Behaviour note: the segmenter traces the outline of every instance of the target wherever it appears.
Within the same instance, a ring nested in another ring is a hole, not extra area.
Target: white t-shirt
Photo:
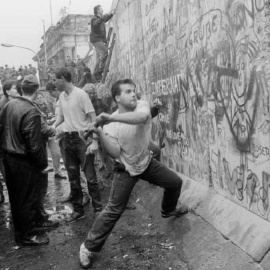
[[[149,104],[145,101],[138,101],[137,106],[134,111],[140,111],[140,109],[147,107],[149,108],[149,118],[145,124],[134,125],[117,122],[113,122],[103,127],[104,132],[109,138],[113,142],[119,144],[120,148],[120,156],[117,161],[125,165],[126,170],[130,173],[131,176],[135,176],[140,174],[144,172],[147,168],[151,160],[151,156],[149,147],[151,132],[151,123],[150,108]],[[112,114],[118,114],[118,109],[117,111]]]
[[[81,89],[74,86],[72,91],[68,96],[65,91],[61,93],[59,97],[59,115],[64,117],[64,132],[70,132],[75,131],[86,130],[91,122],[91,118],[87,114],[95,111],[91,101],[88,95]]]

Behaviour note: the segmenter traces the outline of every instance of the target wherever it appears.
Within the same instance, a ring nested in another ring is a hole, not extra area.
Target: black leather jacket
[[[3,109],[0,116],[0,147],[6,152],[10,154],[14,154],[24,156],[32,160],[33,164],[37,165],[37,169],[44,170],[47,166],[47,159],[46,150],[42,142],[41,127],[41,117],[40,113],[33,103],[29,100],[23,97],[18,97],[7,103],[7,105]]]
[[[101,42],[107,43],[106,38],[106,28],[105,23],[110,20],[113,16],[113,14],[105,14],[101,17],[97,16],[93,17],[90,23],[91,25],[90,42],[93,43],[103,41]]]

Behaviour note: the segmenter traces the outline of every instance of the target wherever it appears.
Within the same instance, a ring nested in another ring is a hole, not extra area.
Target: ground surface
[[[181,218],[175,219],[161,219],[160,210],[161,191],[157,188],[141,181],[135,188],[132,199],[136,206],[136,210],[127,210],[117,224],[101,252],[95,258],[91,269],[102,270],[146,270],[150,269],[157,270],[252,270],[263,269],[236,246],[222,237],[216,230],[194,213],[190,213]],[[69,193],[69,185],[67,180],[54,180],[53,173],[49,173],[49,185],[46,203],[46,207],[49,211],[52,219],[60,220],[61,226],[53,231],[49,232],[50,241],[48,245],[40,247],[26,247],[18,249],[13,239],[12,222],[9,209],[9,203],[7,202],[0,206],[0,270],[24,270],[22,269],[33,270],[65,269],[72,270],[79,269],[78,250],[94,220],[94,214],[90,203],[85,208],[86,218],[70,225],[65,223],[64,219],[71,211],[70,205],[59,204],[59,198]],[[104,205],[108,197],[110,181],[105,179],[102,192]],[[99,178],[104,179],[103,172],[99,172]]]

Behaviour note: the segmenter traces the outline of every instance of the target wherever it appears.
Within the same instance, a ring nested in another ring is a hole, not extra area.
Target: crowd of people
[[[85,218],[85,194],[91,197],[92,207],[95,214],[95,220],[85,240],[81,245],[79,251],[80,264],[82,268],[88,268],[92,262],[93,254],[101,250],[116,223],[126,209],[133,187],[141,179],[164,189],[163,199],[161,205],[161,216],[165,218],[182,216],[188,212],[187,207],[181,204],[177,207],[181,191],[182,181],[178,175],[160,162],[160,149],[151,142],[151,119],[156,116],[161,105],[156,101],[152,109],[147,101],[142,100],[140,96],[136,91],[136,84],[130,79],[118,80],[111,86],[111,97],[115,104],[114,111],[97,92],[97,84],[88,67],[84,67],[78,86],[73,83],[72,78],[73,74],[70,66],[55,69],[50,81],[46,83],[45,89],[41,89],[37,77],[33,74],[25,75],[22,81],[6,80],[3,85],[3,93],[0,104],[0,169],[7,187],[14,228],[14,239],[20,245],[43,245],[49,243],[49,238],[45,231],[59,227],[59,222],[52,221],[44,208],[44,201],[48,186],[48,151],[52,157],[55,178],[64,178],[59,168],[59,159],[63,159],[70,185],[70,194],[61,201],[72,203],[73,212],[65,221],[69,224]],[[101,194],[97,179],[94,161],[98,152],[105,167],[112,171],[111,189],[107,205],[102,205]],[[1,183],[0,188],[0,202],[4,202],[3,187]]]
[[[12,80],[17,80],[17,79],[19,76],[24,77],[31,74],[36,75],[37,73],[37,69],[30,64],[27,66],[26,64],[23,68],[22,64],[18,69],[15,69],[14,65],[11,69],[7,64],[3,67],[4,66],[0,66],[0,80],[3,85],[5,81]]]

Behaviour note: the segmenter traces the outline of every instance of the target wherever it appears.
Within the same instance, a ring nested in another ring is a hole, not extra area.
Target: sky
[[[9,48],[0,46],[0,66],[3,66],[7,64],[11,67],[15,66],[17,70],[21,64],[22,66],[30,64],[37,66],[35,62],[31,59],[35,54],[33,53],[39,51],[44,31],[43,24],[46,30],[51,26],[51,20],[54,26],[59,21],[61,8],[67,7],[69,14],[93,14],[93,7],[100,4],[103,7],[104,13],[110,12],[112,0],[6,0],[1,2],[0,31],[0,44],[5,43],[25,47],[34,51],[34,52],[28,51],[30,50],[15,47]]]

